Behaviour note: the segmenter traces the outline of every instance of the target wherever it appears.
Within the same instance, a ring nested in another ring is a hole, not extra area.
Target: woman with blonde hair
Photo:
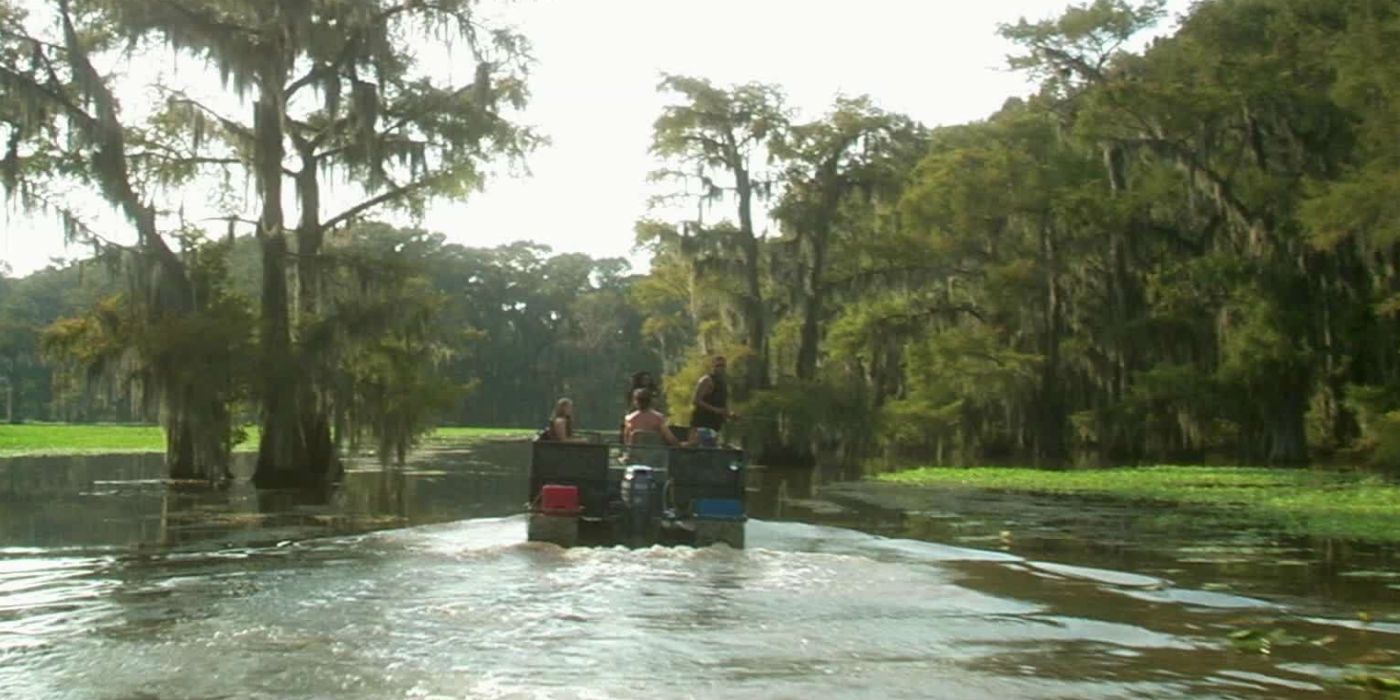
[[[549,423],[541,432],[538,439],[553,441],[578,441],[573,434],[573,403],[570,398],[564,397],[556,401]]]

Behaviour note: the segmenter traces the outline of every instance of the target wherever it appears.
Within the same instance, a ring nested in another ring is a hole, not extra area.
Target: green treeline
[[[543,246],[523,242],[491,248],[472,248],[444,242],[444,235],[368,222],[332,236],[326,247],[341,260],[370,260],[381,275],[402,277],[432,317],[423,345],[431,347],[422,386],[403,376],[393,376],[395,394],[431,407],[428,424],[518,427],[542,426],[556,395],[576,396],[577,410],[585,427],[611,427],[621,408],[628,374],[657,360],[640,339],[641,318],[627,300],[633,279],[624,260],[552,253]],[[22,279],[0,278],[0,324],[10,330],[0,342],[0,389],[10,389],[7,401],[0,401],[1,417],[14,421],[127,422],[157,418],[141,404],[140,372],[95,374],[53,346],[76,323],[86,328],[122,298],[126,278],[95,261],[42,270]],[[230,289],[251,315],[261,273],[256,240],[246,236],[224,245]],[[342,365],[346,378],[365,383],[392,365],[397,356],[374,345],[362,349],[357,362]],[[346,317],[372,314],[375,306],[401,312],[411,308],[403,298],[376,299],[368,293],[360,302],[340,300]],[[234,406],[240,423],[256,423],[256,404],[245,400]],[[245,384],[253,379],[253,367],[233,367]],[[86,338],[84,352],[103,345],[100,338]],[[393,397],[380,393],[375,399],[388,403]]]
[[[362,44],[400,90],[367,88],[355,58],[337,69],[334,38],[312,30],[329,15],[282,18],[307,41],[286,65],[243,64],[239,48],[169,28],[198,14],[165,16],[154,2],[91,3],[125,30],[184,47],[246,79],[243,88],[262,98],[237,125],[198,117],[178,99],[155,125],[123,125],[134,144],[156,127],[180,136],[181,160],[137,181],[185,183],[188,170],[226,159],[254,172],[259,220],[252,236],[221,243],[185,235],[177,252],[130,256],[116,297],[52,271],[5,283],[0,302],[59,293],[72,303],[58,314],[7,315],[2,363],[24,412],[52,410],[103,377],[152,377],[162,417],[185,413],[194,426],[235,424],[226,413],[259,415],[268,467],[375,439],[381,452],[401,450],[435,420],[499,426],[537,424],[554,396],[573,395],[586,425],[609,426],[619,412],[626,374],[638,368],[661,372],[677,421],[708,353],[729,354],[743,417],[733,428],[763,460],[886,460],[944,464],[1226,460],[1289,465],[1330,458],[1400,467],[1400,138],[1400,0],[1214,0],[1197,3],[1174,34],[1144,44],[1139,35],[1163,20],[1160,2],[1091,1],[1048,21],[1007,23],[1000,31],[1020,48],[1010,61],[1039,87],[980,122],[929,129],[866,98],[840,98],[821,116],[797,115],[775,85],[719,86],[698,77],[665,76],[659,88],[670,101],[653,126],[656,174],[694,219],[642,218],[634,235],[653,257],[647,275],[631,275],[620,261],[557,255],[525,243],[485,250],[448,244],[438,235],[366,223],[363,216],[316,218],[317,172],[336,171],[376,192],[401,197],[405,209],[479,185],[474,164],[487,157],[523,155],[535,142],[472,89],[424,96],[384,45]],[[45,105],[45,74],[23,68],[34,54],[73,52],[83,38],[0,54],[0,64],[34,83],[19,101],[0,96],[0,127],[14,134],[9,182],[43,182],[69,146],[35,136],[33,104]],[[308,116],[298,116],[275,92],[334,78]],[[63,88],[95,98],[84,71],[55,70]],[[523,86],[492,80],[488,92],[499,101],[524,100]],[[201,0],[223,22],[246,3]],[[95,128],[88,148],[134,148]],[[293,163],[286,188],[299,194],[283,214],[280,163]],[[54,363],[88,382],[45,382]],[[99,191],[120,201],[126,191],[99,172]],[[178,312],[183,333],[151,333]],[[153,159],[128,155],[124,163],[144,175]],[[227,382],[194,389],[212,366]],[[428,107],[462,109],[461,120],[440,118]],[[419,157],[424,132],[443,150]],[[427,179],[404,192],[398,176]],[[389,129],[417,118],[423,131]],[[181,290],[162,286],[178,267]],[[131,221],[146,223],[137,195]],[[280,109],[285,132],[267,127]],[[195,301],[172,308],[163,295]]]
[[[842,101],[816,123],[786,124],[776,91],[747,86],[724,91],[673,81],[684,100],[657,123],[657,151],[678,161],[677,172],[720,173],[736,191],[738,225],[660,227],[651,286],[670,284],[672,307],[690,311],[685,338],[708,348],[745,345],[761,375],[749,377],[757,412],[777,420],[747,426],[759,441],[776,426],[780,444],[945,463],[1015,462],[1052,465],[1080,458],[1122,462],[1219,458],[1251,463],[1296,464],[1330,454],[1400,463],[1396,328],[1400,167],[1400,3],[1383,0],[1219,0],[1197,4],[1175,34],[1134,53],[1132,37],[1161,19],[1160,5],[1100,0],[1070,8],[1054,21],[1006,24],[1001,32],[1021,47],[1011,64],[1039,81],[1035,95],[1011,101],[985,121],[922,132],[860,100]],[[743,209],[746,183],[775,179],[773,210],[782,227],[753,262]],[[738,329],[769,328],[765,343],[756,345]],[[732,148],[758,143],[764,159]],[[756,161],[771,165],[759,176],[744,170]],[[761,284],[745,284],[757,268]]]

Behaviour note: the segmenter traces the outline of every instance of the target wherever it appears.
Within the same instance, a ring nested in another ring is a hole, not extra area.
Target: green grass
[[[163,452],[165,448],[164,435],[160,426],[131,424],[96,424],[28,423],[17,425],[0,424],[0,457],[43,455],[67,455]],[[251,451],[256,449],[257,427],[248,427],[248,439],[235,447],[235,451]]]
[[[1400,542],[1400,485],[1372,475],[1326,471],[1236,467],[1201,467],[1159,466],[1154,467],[1064,471],[1053,471],[1019,468],[926,468],[881,475],[879,481],[917,486],[959,487],[1014,492],[1104,497],[1216,508],[1251,517],[1293,535]]]
[[[90,424],[30,423],[18,425],[0,424],[0,457],[164,452],[164,434],[159,426],[126,424]],[[438,429],[426,439],[428,443],[465,442],[487,439],[528,437],[533,431],[522,429],[455,427],[445,427]],[[254,451],[257,447],[258,428],[249,426],[247,439],[235,447],[235,451]]]
[[[537,431],[523,428],[494,428],[445,426],[438,428],[424,440],[428,443],[460,442],[493,439],[510,439],[531,437]]]

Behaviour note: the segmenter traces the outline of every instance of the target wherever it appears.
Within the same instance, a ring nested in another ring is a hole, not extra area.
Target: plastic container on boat
[[[542,488],[549,484],[575,486],[578,490],[582,518],[600,518],[606,515],[609,495],[609,450],[608,445],[550,441],[537,441],[532,444],[529,484],[531,498],[538,504]]]
[[[626,468],[621,482],[620,493],[624,513],[623,524],[625,537],[632,545],[644,545],[654,543],[658,533],[663,484],[658,480],[658,473],[649,466],[641,465],[631,465]]]
[[[630,508],[640,506],[649,506],[650,502],[658,487],[655,470],[645,465],[629,465],[625,470],[621,485],[621,494],[623,502]]]
[[[544,513],[552,515],[577,515],[580,511],[580,494],[578,486],[550,484],[540,487],[540,510]]]
[[[693,513],[695,518],[710,520],[742,520],[745,516],[743,504],[739,500],[731,499],[702,498],[693,500]]]

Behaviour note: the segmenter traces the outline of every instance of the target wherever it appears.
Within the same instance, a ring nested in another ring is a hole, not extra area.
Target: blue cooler
[[[696,519],[733,521],[745,519],[743,504],[737,499],[714,499],[707,498],[694,500],[692,510]]]
[[[700,498],[692,502],[694,536],[693,543],[695,547],[704,547],[719,543],[723,543],[739,550],[745,546],[745,535],[746,519],[742,501],[735,499]]]

